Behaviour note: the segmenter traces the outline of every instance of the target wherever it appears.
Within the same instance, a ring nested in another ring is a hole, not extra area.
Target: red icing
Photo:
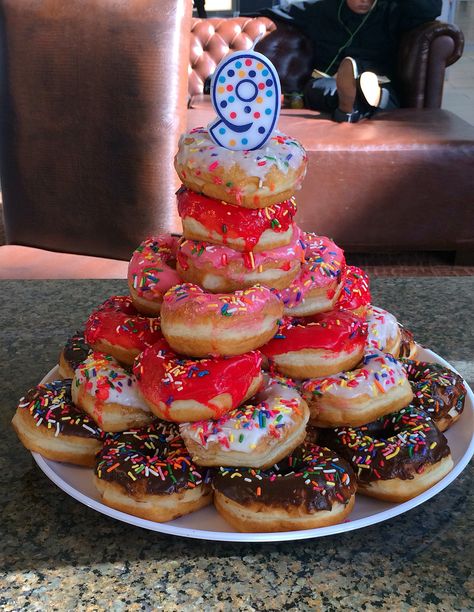
[[[332,311],[303,318],[284,317],[276,336],[268,343],[260,348],[261,352],[269,358],[285,353],[307,349],[321,349],[337,353],[344,351],[351,351],[358,347],[365,345],[367,334],[367,326],[362,319],[348,312]]]
[[[369,285],[369,276],[361,269],[354,266],[348,266],[346,269],[346,275],[344,285],[340,295],[336,303],[336,308],[351,310],[355,310],[371,303],[371,297]]]
[[[136,361],[133,371],[137,379],[140,391],[149,402],[156,405],[163,403],[169,407],[164,417],[169,418],[172,401],[193,399],[211,408],[215,413],[215,418],[219,418],[224,412],[210,402],[213,397],[227,392],[232,398],[232,409],[238,407],[242,402],[252,381],[260,373],[262,357],[258,350],[230,358],[190,359],[179,356],[173,353],[165,341],[161,341],[144,351]]]
[[[85,340],[91,346],[100,341],[107,341],[112,344],[120,346],[125,349],[136,349],[140,351],[163,338],[159,317],[147,317],[138,313],[129,296],[112,296],[90,315],[85,326]]]
[[[244,251],[252,251],[262,235],[266,230],[270,229],[276,232],[284,232],[288,230],[296,213],[296,204],[290,199],[263,209],[248,209],[204,196],[183,187],[179,190],[177,195],[178,211],[181,218],[190,217],[202,224],[209,232],[209,239],[212,240],[211,233],[217,234],[224,245],[230,240],[243,239],[245,243]]]

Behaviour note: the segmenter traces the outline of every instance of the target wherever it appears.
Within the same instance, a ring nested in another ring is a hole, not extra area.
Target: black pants
[[[323,77],[325,78],[310,79],[303,90],[305,107],[313,110],[317,110],[321,112],[333,113],[339,105],[338,96],[336,86],[336,79],[332,77]],[[388,90],[389,94],[388,104],[385,106],[385,110],[397,108],[400,106],[399,100],[392,83],[382,84],[382,87]]]

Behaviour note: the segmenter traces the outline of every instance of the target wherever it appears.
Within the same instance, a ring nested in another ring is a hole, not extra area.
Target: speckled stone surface
[[[46,478],[14,435],[10,422],[20,396],[52,367],[67,336],[81,326],[90,311],[111,294],[127,292],[125,281],[7,281],[0,283],[3,298],[0,327],[1,385],[1,423],[4,440],[1,446],[0,610],[243,610],[410,610],[437,611],[468,610],[474,607],[472,514],[474,477],[471,464],[454,483],[431,500],[405,514],[371,527],[330,537],[282,543],[246,544],[209,542],[162,535],[125,524],[91,510],[62,492]],[[373,303],[392,311],[414,334],[417,340],[458,365],[471,384],[474,341],[474,277],[372,279]]]

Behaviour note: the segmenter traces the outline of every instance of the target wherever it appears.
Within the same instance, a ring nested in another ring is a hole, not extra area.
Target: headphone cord
[[[328,66],[324,71],[327,74],[337,60],[341,52],[352,43],[353,40],[356,35],[365,24],[376,5],[378,0],[376,0],[368,12],[363,19],[354,32],[351,31],[343,21],[341,15],[342,11],[342,7],[346,0],[341,0],[339,5],[337,17],[338,21],[350,35],[348,39],[338,50],[335,56]]]

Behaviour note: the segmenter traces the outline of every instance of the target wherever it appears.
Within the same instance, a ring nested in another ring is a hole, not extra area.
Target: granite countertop
[[[50,482],[19,442],[9,424],[20,396],[53,366],[67,337],[82,325],[90,311],[111,294],[127,292],[125,281],[4,281],[0,283],[3,299],[0,330],[0,348],[2,375],[1,420],[4,441],[1,447],[2,520],[1,527],[0,609],[5,610],[243,610],[463,610],[474,608],[472,569],[474,543],[472,525],[474,477],[471,464],[454,483],[427,502],[405,514],[371,527],[324,538],[278,543],[242,544],[193,540],[147,531],[106,517],[77,502]],[[474,317],[473,313],[474,277],[451,277],[447,278],[372,278],[373,303],[389,310],[415,334],[415,338],[453,363],[473,384]]]

